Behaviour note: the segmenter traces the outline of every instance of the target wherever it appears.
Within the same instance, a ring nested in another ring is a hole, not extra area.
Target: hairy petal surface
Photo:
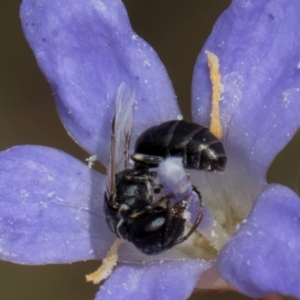
[[[240,160],[256,180],[263,181],[268,167],[276,155],[292,137],[300,123],[300,69],[299,65],[300,57],[300,17],[300,2],[296,0],[267,0],[263,1],[249,0],[234,0],[229,8],[222,15],[217,22],[212,33],[199,56],[194,70],[193,89],[193,117],[198,122],[208,126],[211,106],[211,86],[205,51],[210,51],[218,55],[224,91],[220,105],[221,120],[224,131],[224,142],[228,155]]]
[[[105,186],[105,177],[89,168],[84,164],[72,157],[60,151],[50,148],[39,146],[17,146],[0,153],[0,259],[25,264],[64,263],[103,257],[106,253],[114,238],[104,221],[102,209]]]
[[[157,55],[149,45],[134,33],[130,25],[125,8],[121,0],[23,0],[21,8],[21,16],[24,33],[38,61],[40,67],[52,87],[60,116],[67,130],[78,143],[91,154],[97,154],[102,162],[107,163],[109,154],[109,145],[111,130],[111,123],[117,90],[121,83],[127,84],[131,90],[136,92],[136,100],[134,118],[133,134],[134,138],[146,128],[163,121],[176,118],[180,113],[170,81],[162,64]]]
[[[101,288],[95,299],[97,300],[124,299],[135,299],[152,300],[156,299],[163,300],[184,300],[188,298],[193,291],[197,281],[203,272],[208,268],[209,264],[208,262],[196,260],[179,260],[175,261],[166,261],[156,265],[147,265],[143,266],[139,265],[122,265],[118,267],[112,275]]]
[[[299,238],[300,226],[300,199],[295,193],[286,187],[273,184],[267,186],[259,196],[251,214],[241,226],[237,232],[225,246],[218,257],[216,266],[222,277],[240,291],[252,297],[262,297],[270,293],[294,296],[300,298],[300,242]]]

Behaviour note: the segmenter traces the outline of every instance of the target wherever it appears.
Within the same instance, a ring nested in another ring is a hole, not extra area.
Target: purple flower
[[[222,140],[228,155],[228,164],[225,173],[193,172],[208,212],[199,228],[202,238],[190,237],[187,242],[158,257],[148,257],[139,253],[128,244],[121,245],[119,265],[97,294],[96,299],[186,299],[195,288],[217,289],[230,288],[227,282],[240,292],[253,297],[262,297],[271,293],[285,294],[300,298],[300,201],[297,195],[283,185],[266,185],[266,172],[273,159],[292,137],[300,124],[300,30],[300,2],[296,0],[236,0],[217,22],[196,63],[193,84],[193,120],[209,127],[211,106],[211,85],[205,52],[210,51],[218,55],[224,91],[220,105],[221,121],[224,133]],[[109,153],[110,130],[116,92],[122,81],[137,93],[133,123],[132,144],[143,130],[155,124],[181,116],[172,87],[162,64],[151,47],[132,31],[123,4],[118,0],[23,0],[21,11],[23,29],[41,68],[50,83],[54,93],[60,117],[71,136],[90,154],[96,154],[101,162],[107,165]],[[23,264],[67,263],[82,260],[103,258],[115,238],[105,224],[102,208],[106,177],[90,169],[83,163],[60,151],[40,146],[19,146],[1,152],[0,188],[0,255],[1,259]]]

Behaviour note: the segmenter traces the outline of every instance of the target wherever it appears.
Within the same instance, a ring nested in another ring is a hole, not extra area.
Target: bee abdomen
[[[182,157],[184,167],[209,171],[219,170],[218,171],[224,170],[227,159],[223,145],[207,128],[196,123],[184,121],[172,120],[174,121],[168,121],[156,126],[151,127],[142,133],[137,140],[135,146],[135,153],[145,154],[149,155],[165,157],[171,156]]]

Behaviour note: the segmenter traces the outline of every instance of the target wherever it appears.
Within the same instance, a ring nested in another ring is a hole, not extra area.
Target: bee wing
[[[116,97],[115,108],[115,113],[112,122],[111,147],[109,164],[108,171],[108,187],[111,195],[115,193],[115,174],[129,167],[129,155],[130,139],[132,123],[133,107],[135,100],[135,92],[131,91],[125,83],[121,83],[118,89]]]
[[[114,130],[116,138],[116,153],[117,157],[115,161],[117,162],[117,173],[125,169],[123,168],[128,168],[129,156],[130,138],[131,134],[132,122],[133,108],[135,100],[135,92],[131,91],[126,84],[122,83],[119,88],[117,94],[116,100],[115,123],[115,130]]]

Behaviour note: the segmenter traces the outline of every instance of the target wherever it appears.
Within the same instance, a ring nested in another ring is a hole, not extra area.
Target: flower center
[[[203,215],[202,220],[196,232],[185,242],[177,246],[184,257],[195,258],[199,258],[208,260],[216,257],[230,236],[234,234],[238,227],[240,222],[244,220],[250,212],[256,195],[255,191],[252,187],[250,178],[242,170],[229,156],[228,163],[225,171],[209,173],[200,171],[188,170],[193,184],[197,186],[202,195],[203,207],[201,211]],[[186,231],[191,227],[190,223],[186,223]],[[196,206],[191,206],[193,212]]]

